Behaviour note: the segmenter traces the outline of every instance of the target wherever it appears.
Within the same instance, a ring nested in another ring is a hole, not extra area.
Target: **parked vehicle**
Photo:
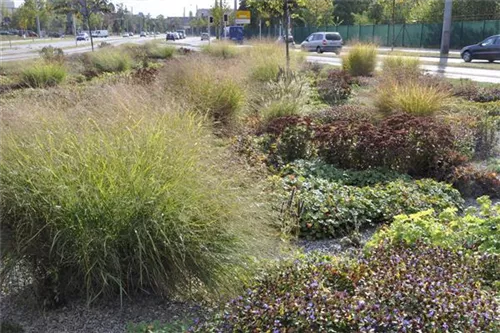
[[[238,43],[242,44],[244,37],[244,31],[242,26],[231,26],[225,28],[223,38]]]
[[[89,36],[88,34],[84,32],[85,33],[78,33],[76,37],[76,40],[79,41],[87,41],[89,40]]]
[[[142,31],[140,34],[140,37],[147,37],[147,36],[146,32]]]
[[[295,45],[294,38],[291,34],[290,36],[289,34],[288,39],[289,44],[294,45]],[[278,38],[277,42],[280,43],[284,43],[286,38],[286,36],[282,36]]]
[[[124,32],[122,35],[122,37],[127,37],[128,38],[129,37],[129,33],[128,32]]]
[[[134,33],[133,32],[129,32],[129,36],[132,37],[134,36]]]
[[[1,32],[0,30],[0,35],[4,35],[6,36],[11,35],[15,35],[15,34],[9,31],[3,30]]]
[[[93,38],[105,38],[109,37],[109,35],[108,30],[95,30],[91,32],[91,34]]]
[[[209,40],[210,38],[208,33],[202,33],[201,36],[201,40],[203,41],[205,40]]]
[[[343,45],[343,40],[340,34],[336,32],[316,32],[307,37],[301,44],[301,48],[306,51],[315,51],[318,53],[329,52],[333,52],[339,55]]]
[[[460,53],[462,58],[466,62],[470,62],[475,59],[489,60],[487,61],[492,62],[496,60],[500,60],[500,35],[495,35],[487,38],[481,42],[477,44],[467,46],[462,49]]]
[[[181,39],[185,39],[186,37],[186,31],[184,30],[177,30],[177,32],[180,36]]]
[[[174,33],[170,32],[167,32],[166,37],[167,42],[169,40],[175,41],[176,39]]]
[[[25,31],[26,38],[27,37],[38,37],[38,34],[33,31],[29,30],[27,31]]]
[[[180,35],[176,32],[173,32],[175,39],[178,40],[180,39]]]
[[[55,38],[63,38],[66,36],[62,33],[56,32],[51,32],[53,33],[49,33],[48,36],[48,37]]]

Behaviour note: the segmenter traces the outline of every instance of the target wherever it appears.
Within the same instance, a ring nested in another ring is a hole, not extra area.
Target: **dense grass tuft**
[[[280,73],[280,71],[286,67],[285,54],[284,48],[279,44],[269,42],[267,43],[255,43],[252,47],[245,50],[244,57],[247,63],[247,67],[249,71],[249,77],[252,81],[256,81],[260,83],[275,80]],[[297,70],[303,60],[303,56],[301,53],[291,52],[291,61],[290,65],[292,70]]]
[[[47,64],[36,64],[22,71],[21,76],[21,81],[26,85],[35,88],[41,88],[58,85],[65,79],[67,74],[66,70],[63,65],[55,63],[51,63]]]
[[[431,116],[440,111],[450,94],[438,87],[434,86],[423,85],[416,81],[408,80],[402,84],[395,81],[390,81],[385,83],[380,86],[377,95],[376,104],[380,111],[387,113],[398,111],[402,111],[415,116]]]
[[[213,43],[209,45],[204,46],[203,45],[201,49],[202,53],[208,54],[208,55],[225,59],[234,58],[238,56],[239,52],[237,48],[233,45],[225,42],[222,42],[218,43]]]
[[[97,75],[103,73],[108,73],[123,72],[131,69],[133,64],[132,60],[129,55],[121,50],[115,49],[104,49],[97,52],[86,54],[84,56],[84,62],[86,67],[87,73],[93,75]]]
[[[168,59],[172,58],[175,52],[175,48],[171,46],[152,45],[151,47],[147,49],[147,54],[149,58],[156,59]]]
[[[351,47],[348,54],[343,57],[343,68],[349,72],[353,76],[371,76],[374,72],[376,67],[376,63],[377,53],[376,45],[372,44],[356,44]]]
[[[2,244],[3,260],[2,274],[8,274],[17,264],[25,265],[35,279],[38,296],[51,303],[59,303],[76,293],[83,293],[89,302],[102,295],[115,295],[143,290],[161,294],[184,294],[200,290],[226,290],[237,283],[238,267],[248,264],[244,249],[262,243],[262,233],[265,229],[262,206],[259,213],[254,213],[254,203],[258,206],[259,194],[245,184],[245,179],[220,148],[216,148],[211,137],[198,117],[186,112],[178,112],[160,91],[154,96],[142,87],[122,86],[84,94],[64,108],[63,100],[44,101],[29,110],[13,106],[6,112],[17,116],[3,126],[2,159],[0,163],[1,223],[2,232],[9,235]],[[263,253],[255,249],[251,253]]]
[[[388,56],[390,57],[385,57],[382,63],[382,74],[385,75],[389,74],[396,75],[399,73],[403,73],[406,75],[418,75],[421,73],[420,66],[420,60],[416,57]]]
[[[174,95],[179,96],[199,113],[212,119],[216,124],[225,125],[232,125],[238,117],[244,104],[245,98],[245,93],[241,84],[234,72],[235,67],[227,64],[222,60],[198,56],[188,59],[184,59],[165,71],[163,79],[169,91],[174,92]]]

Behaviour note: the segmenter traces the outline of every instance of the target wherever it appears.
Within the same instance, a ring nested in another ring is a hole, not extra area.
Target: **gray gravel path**
[[[19,332],[84,333],[111,333],[126,332],[127,324],[132,323],[150,322],[157,321],[163,323],[185,318],[196,318],[199,307],[183,303],[173,302],[154,296],[144,296],[130,300],[126,300],[121,310],[119,300],[114,303],[104,304],[88,307],[82,302],[73,303],[59,309],[44,312],[34,302],[32,293],[28,289],[19,294],[2,298],[0,309],[0,321],[21,325],[24,330]]]

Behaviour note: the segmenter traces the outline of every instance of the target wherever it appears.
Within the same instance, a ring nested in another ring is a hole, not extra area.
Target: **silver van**
[[[337,32],[316,32],[307,37],[301,44],[302,50],[309,51],[315,51],[318,53],[329,52],[333,52],[338,55],[342,49],[343,41],[341,35]]]

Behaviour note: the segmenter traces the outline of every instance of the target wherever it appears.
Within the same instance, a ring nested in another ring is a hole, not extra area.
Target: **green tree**
[[[304,4],[299,13],[300,17],[305,23],[308,26],[316,26],[316,27],[328,25],[332,23],[333,19],[334,6],[332,0],[304,0]]]
[[[337,21],[341,22],[344,24],[354,24],[354,18],[353,14],[360,14],[368,10],[370,5],[370,1],[363,1],[341,0],[335,0],[334,15],[337,19]]]
[[[87,25],[90,32],[95,25],[92,25],[93,16],[101,16],[97,14],[114,12],[114,6],[107,1],[109,0],[56,0],[54,7],[58,12],[67,13],[73,13],[81,16],[83,20]],[[92,34],[90,34],[91,45],[92,51],[94,51],[94,47]]]
[[[14,15],[14,21],[15,25],[24,30],[35,28],[34,27],[37,14],[37,9],[36,5],[35,0],[25,0],[23,4],[17,9]]]

